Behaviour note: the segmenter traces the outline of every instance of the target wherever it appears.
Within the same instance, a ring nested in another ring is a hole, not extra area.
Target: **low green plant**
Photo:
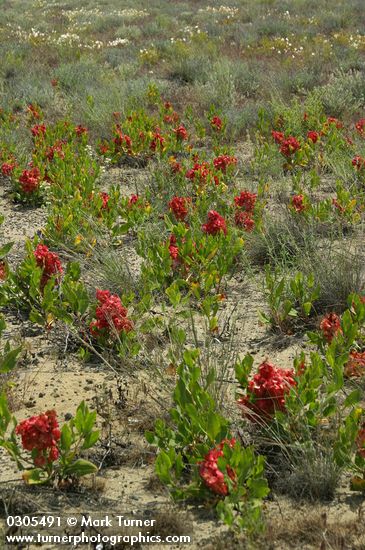
[[[96,420],[96,412],[90,412],[85,402],[81,402],[77,409],[75,416],[60,429],[55,411],[48,411],[38,416],[34,416],[19,423],[9,410],[4,392],[0,397],[0,446],[4,448],[16,463],[18,469],[23,472],[23,480],[29,484],[46,484],[53,483],[59,486],[75,484],[80,477],[97,472],[97,468],[94,464],[80,457],[82,452],[92,447],[97,441],[99,437],[99,431],[94,429]],[[17,439],[21,435],[21,444]]]
[[[269,314],[260,313],[260,318],[271,326],[284,332],[292,331],[298,325],[307,323],[309,318],[314,311],[314,305],[319,295],[320,291],[319,287],[315,284],[313,274],[306,276],[301,272],[299,272],[289,279],[284,276],[280,277],[268,266],[266,266],[265,273],[265,291],[267,298],[269,309]]]
[[[201,381],[201,370],[197,364],[200,352],[186,350],[183,362],[177,369],[178,379],[173,395],[173,407],[169,412],[170,419],[168,423],[162,419],[156,422],[154,431],[146,433],[147,441],[159,449],[155,467],[157,475],[168,487],[173,497],[178,500],[187,499],[210,501],[223,521],[229,525],[252,532],[263,526],[260,522],[262,500],[269,492],[264,473],[264,458],[256,455],[252,447],[242,448],[241,444],[232,438],[228,421],[217,410],[217,406],[209,391],[214,381],[214,369],[210,372],[205,380]],[[216,462],[220,471],[220,483],[205,481],[204,468],[209,470],[211,461]]]

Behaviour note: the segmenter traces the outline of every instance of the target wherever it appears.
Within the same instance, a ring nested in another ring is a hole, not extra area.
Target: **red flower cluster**
[[[304,196],[301,194],[297,194],[299,195],[294,195],[291,200],[291,205],[294,210],[299,213],[305,210],[306,206],[304,203]]]
[[[358,377],[362,376],[365,372],[365,352],[361,352],[351,351],[349,359],[344,368],[344,374],[348,377]]]
[[[98,145],[99,153],[102,155],[106,155],[109,150],[109,146],[106,144],[101,143]]]
[[[356,130],[357,130],[360,135],[364,135],[365,125],[365,118],[363,118],[359,120],[355,125]]]
[[[43,124],[38,124],[40,125],[36,125],[30,129],[33,136],[37,137],[41,135],[43,136],[46,132],[46,126]]]
[[[5,261],[1,259],[0,264],[0,281],[5,281],[8,275],[8,267]]]
[[[165,114],[164,116],[164,120],[165,122],[170,124],[175,123],[179,121],[179,115],[175,111],[170,114]]]
[[[283,133],[278,131],[273,130],[272,129],[271,134],[274,140],[277,144],[281,144],[284,139],[284,135]]]
[[[358,155],[352,159],[352,165],[358,170],[360,170],[364,168],[365,166],[365,159]]]
[[[297,386],[294,378],[295,374],[292,369],[281,369],[266,361],[259,366],[258,372],[248,384],[247,395],[238,400],[238,405],[244,408],[243,414],[251,420],[255,421],[261,418],[269,418],[277,411],[285,412],[285,397],[289,392],[291,387]],[[244,410],[248,408],[251,412]]]
[[[1,167],[2,175],[10,177],[16,165],[15,161],[14,163],[4,162]]]
[[[173,234],[170,235],[169,244],[169,251],[170,257],[174,264],[178,263],[179,249],[177,243],[176,236]]]
[[[47,462],[50,463],[58,459],[59,453],[56,443],[60,440],[61,434],[57,420],[56,412],[52,410],[38,416],[34,416],[19,423],[16,429],[16,434],[21,436],[23,448],[28,451],[35,452],[34,463],[36,467],[43,467]]]
[[[198,178],[199,182],[205,183],[207,178],[210,173],[210,170],[209,165],[207,162],[203,162],[200,164],[196,162],[193,167],[186,172],[186,178],[191,180],[194,181]]]
[[[320,324],[320,328],[322,332],[324,337],[328,341],[326,342],[331,342],[333,338],[339,334],[342,334],[340,319],[336,314],[332,312],[326,315],[322,320]]]
[[[257,197],[258,196],[254,193],[250,193],[249,191],[241,191],[240,195],[234,197],[234,201],[237,207],[241,208],[245,211],[249,213],[252,213],[254,209]]]
[[[19,182],[21,183],[22,191],[25,193],[32,193],[38,188],[40,181],[40,171],[38,167],[34,167],[29,170],[24,170],[19,178]]]
[[[132,142],[131,138],[127,135],[123,134],[123,133],[118,123],[116,126],[116,134],[117,134],[115,138],[113,138],[113,142],[117,148],[117,149],[126,147],[128,154],[132,154]]]
[[[170,209],[174,214],[177,220],[183,221],[186,217],[188,214],[188,206],[192,199],[184,197],[180,197],[174,196],[168,204]]]
[[[105,210],[108,209],[108,203],[110,199],[110,196],[105,192],[100,192],[99,195],[102,200],[102,204],[101,209]]]
[[[174,160],[170,160],[170,164],[171,172],[175,174],[180,173],[182,170],[182,166],[180,162],[176,161],[176,159],[172,159]]]
[[[343,128],[343,123],[334,117],[328,117],[325,125],[327,126],[332,125],[332,124],[336,126],[337,129],[339,129]]]
[[[30,103],[27,107],[27,110],[34,118],[38,119],[40,118],[40,114],[38,110],[31,104]]]
[[[307,136],[308,139],[314,144],[318,141],[319,137],[320,134],[318,132],[314,131],[308,131]]]
[[[42,289],[53,275],[60,275],[63,271],[63,269],[59,257],[54,253],[50,251],[46,245],[39,244],[34,252],[34,255],[36,260],[37,266],[42,268],[43,270],[41,281],[41,287]]]
[[[116,330],[118,334],[122,332],[130,332],[133,328],[133,323],[127,317],[127,309],[122,304],[120,298],[116,295],[112,295],[109,290],[96,290],[96,297],[99,303],[96,309],[95,315],[96,319],[90,322],[90,330],[93,335],[97,337],[111,327],[112,327]]]
[[[235,215],[235,222],[236,226],[248,232],[252,231],[254,227],[255,223],[253,219],[249,216],[251,215],[245,211],[242,211],[236,210]]]
[[[333,206],[342,214],[345,212],[345,208],[341,205],[337,198],[333,198],[332,201]]]
[[[139,195],[137,194],[132,194],[129,199],[128,202],[128,206],[130,207],[134,205],[138,202],[139,199]]]
[[[216,116],[213,116],[210,122],[212,128],[218,131],[222,130],[223,124],[223,123],[220,117]]]
[[[295,153],[296,151],[300,149],[300,144],[296,138],[292,136],[290,136],[287,138],[282,140],[281,144],[280,151],[285,157],[289,157]]]
[[[252,217],[253,211],[256,203],[257,195],[248,191],[243,191],[237,196],[233,198],[237,208],[241,208],[243,210],[236,210],[235,215],[235,225],[247,231],[252,231],[255,222]]]
[[[55,144],[55,145],[48,147],[46,151],[46,156],[49,161],[53,160],[55,153],[61,159],[65,159],[65,154],[63,150],[63,142],[59,139]]]
[[[152,151],[156,151],[157,147],[159,146],[161,150],[163,147],[165,142],[165,138],[161,135],[160,130],[157,128],[155,132],[153,134],[153,138],[150,144],[150,148]]]
[[[221,171],[222,173],[226,173],[227,167],[233,165],[237,164],[237,158],[233,156],[225,155],[220,155],[213,160],[213,162],[215,169]]]
[[[188,138],[188,133],[186,129],[183,125],[180,125],[179,127],[173,130],[176,136],[176,139],[179,141],[187,140]]]
[[[80,125],[77,125],[74,129],[77,136],[80,136],[88,133],[88,129]]]
[[[207,219],[207,223],[202,225],[202,230],[206,233],[210,235],[216,235],[222,231],[225,235],[227,232],[226,221],[217,211],[212,210],[208,212]]]
[[[212,492],[225,497],[228,493],[228,487],[225,481],[224,474],[218,467],[217,460],[224,455],[223,450],[225,444],[232,448],[233,448],[237,440],[233,439],[229,440],[225,439],[217,447],[209,451],[202,462],[199,463],[199,473],[205,484]],[[236,475],[233,469],[227,465],[226,472],[229,478],[234,482],[236,479]]]
[[[294,154],[300,148],[300,144],[297,139],[293,136],[288,136],[286,139],[282,132],[272,130],[271,134],[275,142],[280,145],[280,152],[287,158]]]

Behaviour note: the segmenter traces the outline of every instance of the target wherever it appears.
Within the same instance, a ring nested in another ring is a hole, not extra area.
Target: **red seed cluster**
[[[41,281],[41,288],[43,288],[51,277],[55,275],[60,275],[63,271],[63,269],[58,255],[50,251],[46,245],[39,244],[34,252],[35,259],[38,267],[42,268],[43,270]]]
[[[119,125],[117,125],[116,128],[116,136],[113,140],[114,144],[117,149],[124,148],[128,149],[127,150],[128,154],[132,154],[132,142],[131,138],[127,135],[123,133]]]
[[[284,139],[284,133],[278,131],[272,130],[271,133],[272,136],[276,144],[281,144]]]
[[[322,332],[325,339],[330,343],[335,336],[342,333],[340,318],[336,315],[338,314],[332,312],[326,315],[323,319],[320,324],[320,328]]]
[[[10,177],[16,165],[15,163],[5,162],[4,162],[1,167],[2,175]]]
[[[337,129],[342,129],[343,127],[343,123],[336,118],[334,117],[328,117],[327,119],[327,123],[326,121],[325,126],[335,125]]]
[[[239,196],[234,197],[234,201],[237,209],[235,213],[235,222],[236,226],[249,232],[253,230],[255,222],[252,217],[254,208],[256,203],[257,195],[246,190],[241,192]]]
[[[222,172],[222,173],[226,173],[227,167],[238,164],[237,163],[237,158],[233,156],[225,155],[221,155],[213,159],[213,164],[216,170],[218,170]]]
[[[357,130],[360,135],[364,135],[365,127],[365,118],[363,118],[359,120],[355,125],[356,130]]]
[[[210,122],[212,128],[217,131],[221,131],[223,126],[223,123],[220,117],[216,116],[213,116]]]
[[[205,484],[212,492],[225,497],[228,493],[228,487],[225,481],[223,472],[219,470],[217,462],[219,457],[223,457],[223,449],[225,444],[232,448],[233,448],[237,440],[233,439],[229,440],[225,439],[217,447],[209,451],[200,464],[199,469],[199,473]],[[227,474],[232,481],[236,481],[236,475],[231,467],[227,466],[226,471]]]
[[[254,228],[255,223],[248,212],[236,210],[235,215],[235,223],[237,227],[246,231],[247,232],[251,232]]]
[[[122,304],[120,298],[116,295],[112,295],[109,290],[96,290],[96,296],[98,303],[95,314],[96,319],[90,322],[90,327],[91,333],[96,337],[104,334],[112,328],[119,334],[122,332],[130,332],[133,328],[133,322],[127,318],[127,309]]]
[[[280,148],[280,152],[287,158],[293,155],[296,151],[300,149],[300,144],[296,138],[292,136],[290,136],[287,138],[282,140]]]
[[[175,196],[171,200],[168,204],[168,205],[170,209],[173,213],[176,219],[182,221],[187,217],[188,213],[188,207],[191,200],[192,199],[184,197],[180,197]]]
[[[358,155],[356,155],[352,160],[352,165],[358,170],[364,169],[365,165],[365,159],[362,157]]]
[[[155,129],[157,130],[152,134],[152,140],[150,144],[150,149],[155,152],[157,148],[163,149],[164,143],[165,143],[165,139],[161,134],[159,129]]]
[[[46,126],[43,124],[37,124],[31,128],[31,132],[34,137],[36,137],[43,136],[46,132]]]
[[[183,125],[180,125],[180,126],[173,130],[176,136],[176,139],[179,141],[187,140],[188,138],[188,133],[186,129]]]
[[[225,235],[227,232],[226,221],[217,211],[212,210],[208,212],[207,219],[207,223],[202,225],[202,230],[206,233],[210,235],[216,235],[222,231]]]
[[[86,135],[88,134],[88,132],[87,128],[82,126],[83,125],[77,125],[74,129],[77,136]]]
[[[128,202],[128,206],[130,206],[130,207],[134,205],[138,202],[139,198],[139,195],[137,194],[132,194],[129,199]]]
[[[318,141],[319,137],[319,133],[315,131],[308,131],[307,136],[308,139],[314,144]]]
[[[32,193],[39,187],[40,181],[40,171],[38,167],[34,167],[29,170],[24,170],[19,178],[19,181],[21,185],[23,192],[28,194]]]
[[[306,206],[304,202],[304,196],[301,194],[297,194],[299,195],[294,195],[291,200],[291,205],[294,210],[299,213],[305,210]]]
[[[38,416],[34,416],[19,423],[16,429],[16,434],[21,436],[23,449],[35,453],[34,464],[38,467],[43,467],[47,462],[50,463],[58,459],[59,455],[57,444],[61,436],[56,413],[53,409]]]
[[[210,173],[210,168],[208,163],[206,162],[198,163],[196,162],[191,169],[189,169],[186,173],[186,178],[191,180],[193,181],[197,181],[197,179],[199,183],[205,183]]]
[[[255,193],[251,193],[248,191],[242,191],[239,196],[234,197],[234,201],[237,207],[238,207],[249,213],[252,213],[256,202],[257,196]]]
[[[285,412],[285,397],[289,392],[291,387],[295,387],[296,383],[294,378],[295,374],[292,369],[281,369],[266,361],[259,366],[258,372],[249,383],[247,389],[247,395],[239,399],[238,403],[243,409],[243,414],[251,420],[269,419],[277,411]]]
[[[362,376],[365,372],[365,352],[351,351],[349,357],[348,361],[344,367],[344,374],[348,377],[358,377]]]
[[[288,158],[293,155],[296,151],[300,149],[300,144],[296,137],[289,135],[286,139],[284,133],[272,130],[271,134],[274,140],[280,147],[280,151],[282,155]]]
[[[101,192],[100,191],[99,196],[102,200],[102,204],[101,208],[104,210],[106,210],[108,209],[108,205],[110,198],[109,194],[105,192]]]
[[[178,260],[179,253],[179,249],[177,245],[177,240],[175,235],[173,234],[170,235],[169,244],[169,251],[170,257],[175,264]]]
[[[57,140],[55,144],[54,145],[47,148],[46,153],[45,153],[48,160],[53,160],[55,155],[56,154],[58,158],[63,159],[65,158],[65,154],[63,150],[63,146],[65,142],[61,140]]]

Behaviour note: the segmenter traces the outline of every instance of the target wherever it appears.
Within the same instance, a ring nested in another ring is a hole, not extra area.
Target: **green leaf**
[[[270,319],[269,316],[264,313],[260,311],[259,310],[258,314],[260,321],[265,324],[269,324],[270,323]]]
[[[161,481],[169,485],[171,481],[171,476],[170,472],[172,465],[171,461],[167,453],[162,449],[156,459],[155,466],[156,472]]]
[[[45,475],[44,471],[41,469],[35,468],[37,469],[26,470],[23,474],[23,478],[26,483],[30,485],[38,485],[46,483],[48,479]]]
[[[346,310],[343,314],[341,319],[341,323],[343,330],[345,334],[348,333],[351,328],[353,323],[350,311],[348,310]]]
[[[221,424],[220,417],[215,413],[211,412],[209,415],[207,425],[207,432],[212,441],[216,441],[215,440],[221,429]]]
[[[181,300],[181,294],[178,286],[175,281],[171,286],[166,289],[166,293],[173,307],[177,307]]]
[[[7,398],[5,392],[3,392],[0,396],[0,436],[4,436],[5,432],[6,432],[12,417],[8,407]]]
[[[358,388],[351,392],[346,398],[343,404],[344,407],[349,407],[353,405],[358,403],[362,398],[363,394],[362,390]]]
[[[81,270],[80,266],[78,262],[70,262],[67,266],[66,274],[70,275],[71,279],[75,281],[79,280],[81,274]]]
[[[100,434],[99,430],[96,430],[92,432],[87,436],[86,435],[84,442],[82,446],[82,449],[88,449],[90,448],[98,441]]]
[[[62,450],[67,451],[70,449],[72,442],[73,438],[72,436],[72,432],[68,424],[66,424],[62,427],[61,434],[61,446]]]
[[[43,315],[36,310],[33,307],[29,314],[29,318],[31,322],[36,324],[43,325],[44,325],[45,321],[45,319]]]
[[[304,314],[307,316],[309,316],[312,307],[312,303],[310,302],[304,302],[302,306]]]
[[[267,480],[263,478],[259,478],[257,479],[253,479],[248,483],[250,490],[250,496],[253,498],[261,499],[266,497],[269,494],[270,490],[268,486]]]
[[[4,373],[8,372],[14,368],[16,364],[16,360],[21,350],[21,347],[15,349],[10,351],[2,356],[2,358],[0,355],[0,373]]]
[[[145,438],[150,445],[156,444],[156,438],[154,432],[146,431],[144,435],[145,435]]]
[[[0,248],[0,259],[2,259],[7,256],[7,255],[13,246],[14,244],[14,242],[10,242],[8,243],[7,243],[1,247]]]
[[[66,475],[75,475],[79,477],[97,472],[97,466],[89,461],[82,459],[78,459],[70,465],[66,466],[62,472]]]

